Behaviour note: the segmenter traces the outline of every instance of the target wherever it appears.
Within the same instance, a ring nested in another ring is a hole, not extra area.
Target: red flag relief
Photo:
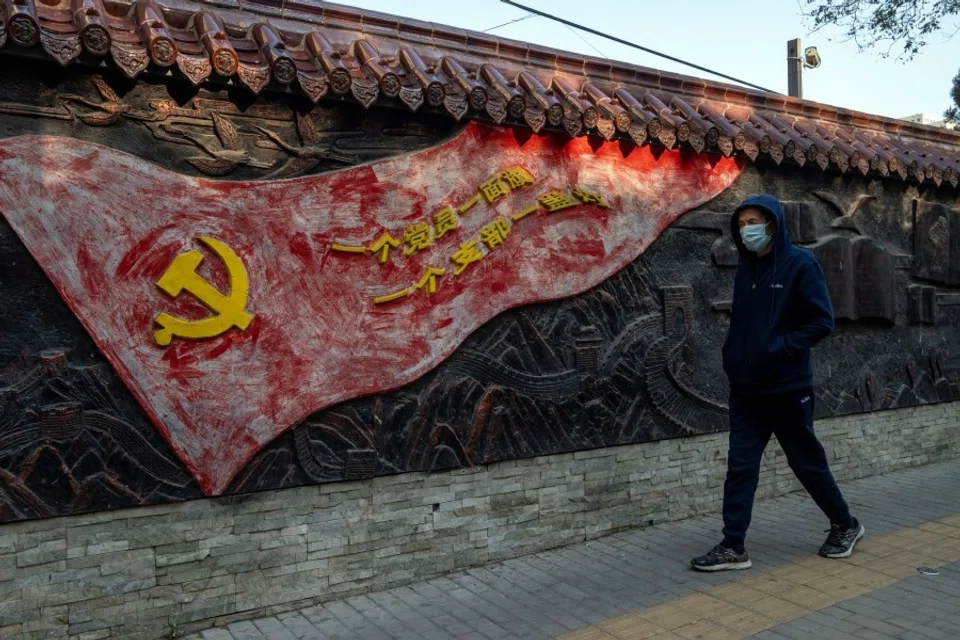
[[[315,411],[358,396],[386,391],[410,383],[443,361],[473,330],[510,307],[574,295],[598,284],[635,259],[677,216],[714,198],[740,175],[737,161],[677,151],[661,152],[557,136],[527,136],[474,123],[449,141],[434,148],[323,175],[271,182],[202,180],[168,171],[129,154],[80,140],[39,136],[0,140],[0,210],[207,494],[221,494],[234,476],[265,444]]]

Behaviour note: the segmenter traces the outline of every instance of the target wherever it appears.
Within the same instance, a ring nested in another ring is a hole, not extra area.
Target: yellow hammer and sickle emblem
[[[168,346],[174,337],[189,339],[200,339],[216,337],[234,327],[242,331],[248,328],[254,317],[245,310],[247,302],[249,283],[246,270],[241,260],[228,246],[212,238],[202,236],[197,239],[216,254],[224,264],[228,273],[230,285],[230,294],[225,296],[196,272],[204,258],[200,252],[193,250],[178,255],[156,283],[159,288],[174,299],[183,291],[188,292],[216,314],[200,320],[186,320],[161,312],[155,321],[161,328],[154,333],[154,340],[160,347]]]

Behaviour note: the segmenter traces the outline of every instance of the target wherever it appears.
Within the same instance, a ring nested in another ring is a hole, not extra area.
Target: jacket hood
[[[785,249],[789,247],[792,243],[789,231],[786,227],[784,211],[781,202],[774,196],[767,194],[752,196],[746,199],[735,209],[730,222],[732,236],[742,259],[751,261],[756,259],[757,255],[753,252],[748,250],[743,243],[738,224],[738,216],[741,211],[747,208],[753,207],[761,209],[773,216],[776,228],[773,240],[773,255],[783,255]]]

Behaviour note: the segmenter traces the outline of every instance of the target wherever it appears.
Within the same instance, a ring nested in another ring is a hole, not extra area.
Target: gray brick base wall
[[[0,525],[0,638],[162,638],[239,619],[275,613],[350,594],[397,585],[447,572],[640,526],[719,511],[725,465],[726,433],[499,463],[486,467],[431,474],[413,474],[55,519]],[[838,479],[850,479],[960,457],[960,402],[824,420],[816,424]],[[766,454],[758,496],[769,497],[800,489],[775,444]]]

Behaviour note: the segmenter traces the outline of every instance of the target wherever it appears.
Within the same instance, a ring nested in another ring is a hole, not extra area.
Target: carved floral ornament
[[[271,85],[298,90],[315,103],[329,94],[351,97],[366,109],[379,102],[415,111],[426,108],[444,111],[456,120],[475,119],[524,126],[538,132],[548,127],[574,136],[587,135],[728,156],[737,154],[755,161],[789,162],[826,171],[896,178],[918,184],[957,186],[960,181],[960,134],[938,131],[938,139],[925,129],[857,113],[821,108],[813,116],[781,97],[737,92],[725,86],[609,63],[594,74],[585,73],[592,61],[552,51],[521,51],[513,44],[474,34],[475,46],[497,51],[495,58],[467,48],[466,54],[443,49],[455,36],[434,30],[429,48],[411,44],[415,30],[399,19],[400,30],[387,39],[369,35],[365,29],[348,30],[285,19],[280,27],[258,12],[256,3],[245,3],[245,13],[175,8],[157,0],[111,3],[109,15],[102,0],[62,0],[56,8],[31,0],[0,0],[0,48],[39,47],[64,66],[84,54],[111,58],[131,79],[146,71],[151,63],[199,85],[215,74],[235,81],[257,95]],[[63,5],[68,5],[71,23],[63,24]]]
[[[90,25],[81,32],[81,40],[85,49],[92,54],[97,55],[105,55],[110,52],[111,38],[108,31],[102,25]]]

